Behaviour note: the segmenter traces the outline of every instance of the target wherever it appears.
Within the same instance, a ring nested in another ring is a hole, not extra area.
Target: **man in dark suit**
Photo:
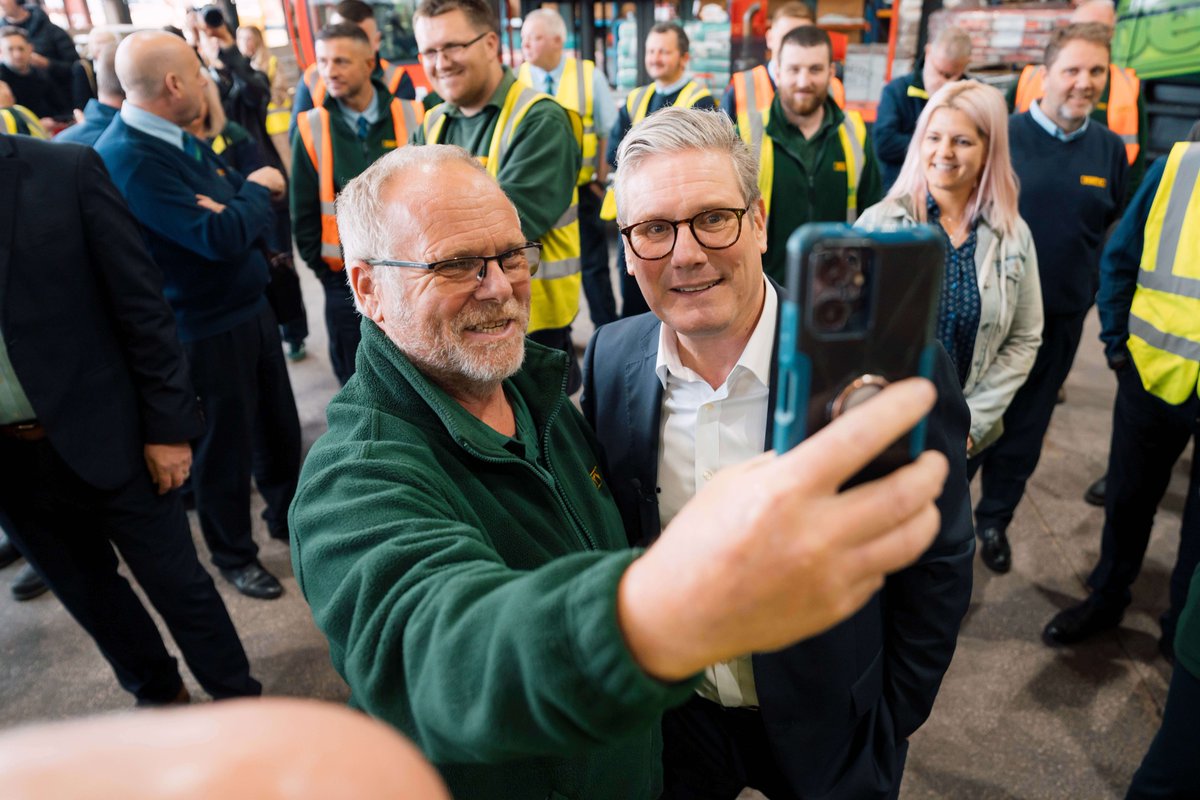
[[[190,440],[202,434],[203,424],[170,309],[162,295],[161,274],[150,258],[136,224],[95,153],[87,147],[0,135],[0,475],[0,515],[11,519],[10,535],[68,610],[92,636],[124,687],[142,704],[163,704],[188,700],[174,659],[167,653],[153,621],[117,568],[114,545],[167,625],[199,683],[214,698],[258,695],[262,687],[250,676],[247,658],[214,584],[198,560],[177,489],[188,476],[192,458]]]
[[[622,145],[617,191],[627,262],[653,312],[599,328],[586,353],[583,407],[605,449],[608,479],[632,544],[650,544],[688,500],[721,469],[758,457],[771,443],[780,288],[763,277],[762,254],[766,248],[765,211],[757,190],[755,162],[724,116],[670,108],[645,121]],[[825,633],[780,651],[755,654],[711,666],[692,700],[663,716],[666,798],[734,798],[747,785],[775,799],[819,797],[893,797],[898,793],[909,737],[929,715],[969,601],[974,543],[964,460],[969,414],[944,351],[933,375],[941,398],[930,417],[928,443],[948,457],[951,470],[939,503],[942,530],[918,563],[893,575],[859,613]],[[722,601],[736,608],[737,596]]]
[[[279,170],[265,166],[244,177],[227,167],[208,146],[182,130],[199,116],[206,78],[193,51],[180,38],[162,32],[139,32],[124,39],[116,52],[116,71],[127,96],[120,112],[94,145],[143,230],[152,256],[162,270],[166,296],[175,311],[178,330],[208,425],[197,447],[193,486],[202,532],[221,574],[247,596],[268,600],[280,596],[283,587],[260,563],[251,533],[250,484],[252,473],[266,505],[264,516],[271,537],[288,540],[287,510],[296,489],[300,458],[299,420],[286,368],[276,320],[264,293],[270,278],[265,246],[273,225],[271,197],[282,197],[285,182]]]

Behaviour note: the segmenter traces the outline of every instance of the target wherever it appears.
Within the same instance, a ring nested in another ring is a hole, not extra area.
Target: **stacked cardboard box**
[[[954,25],[968,32],[972,41],[971,69],[976,69],[988,66],[1040,63],[1052,32],[1070,23],[1071,8],[1048,8],[1041,6],[1011,6],[997,9],[984,9],[940,10],[931,15],[929,25],[930,39],[947,26]]]

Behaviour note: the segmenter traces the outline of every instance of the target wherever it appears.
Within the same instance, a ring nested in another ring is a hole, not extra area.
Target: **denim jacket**
[[[1028,225],[1020,219],[1014,235],[1005,237],[981,217],[978,224],[975,257],[981,304],[980,324],[969,372],[963,389],[971,415],[970,435],[974,445],[969,454],[974,456],[995,441],[1003,431],[1002,416],[1031,370],[1042,338],[1043,310],[1036,252]],[[888,231],[918,224],[907,198],[885,200],[866,210],[856,223],[858,228]]]

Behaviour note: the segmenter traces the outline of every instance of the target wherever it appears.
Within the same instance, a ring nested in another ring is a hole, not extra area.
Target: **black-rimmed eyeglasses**
[[[635,256],[644,260],[658,260],[668,257],[673,252],[678,236],[678,225],[687,224],[697,242],[706,249],[717,250],[732,247],[739,239],[744,215],[750,210],[746,208],[715,208],[702,211],[691,218],[678,220],[654,219],[639,222],[620,229],[620,233],[625,236]]]
[[[511,280],[521,280],[535,274],[540,264],[542,243],[528,242],[521,246],[495,255],[452,258],[433,262],[421,262],[381,259],[364,259],[364,263],[371,266],[386,266],[430,270],[436,278],[446,283],[464,285],[470,283],[480,284],[486,275],[489,263],[494,261]]]
[[[418,52],[422,59],[432,61],[436,60],[439,55],[445,55],[449,60],[454,60],[461,56],[464,51],[469,47],[478,42],[487,35],[491,31],[485,31],[466,43],[454,43],[448,44],[440,48],[431,48]]]

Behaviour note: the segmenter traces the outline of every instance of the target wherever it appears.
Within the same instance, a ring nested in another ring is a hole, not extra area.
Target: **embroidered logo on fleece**
[[[1080,180],[1081,185],[1102,188],[1107,188],[1107,179],[1099,176],[1081,175]]]
[[[596,489],[601,489],[603,485],[603,481],[599,471],[598,466],[593,466],[589,474],[589,476]]]

